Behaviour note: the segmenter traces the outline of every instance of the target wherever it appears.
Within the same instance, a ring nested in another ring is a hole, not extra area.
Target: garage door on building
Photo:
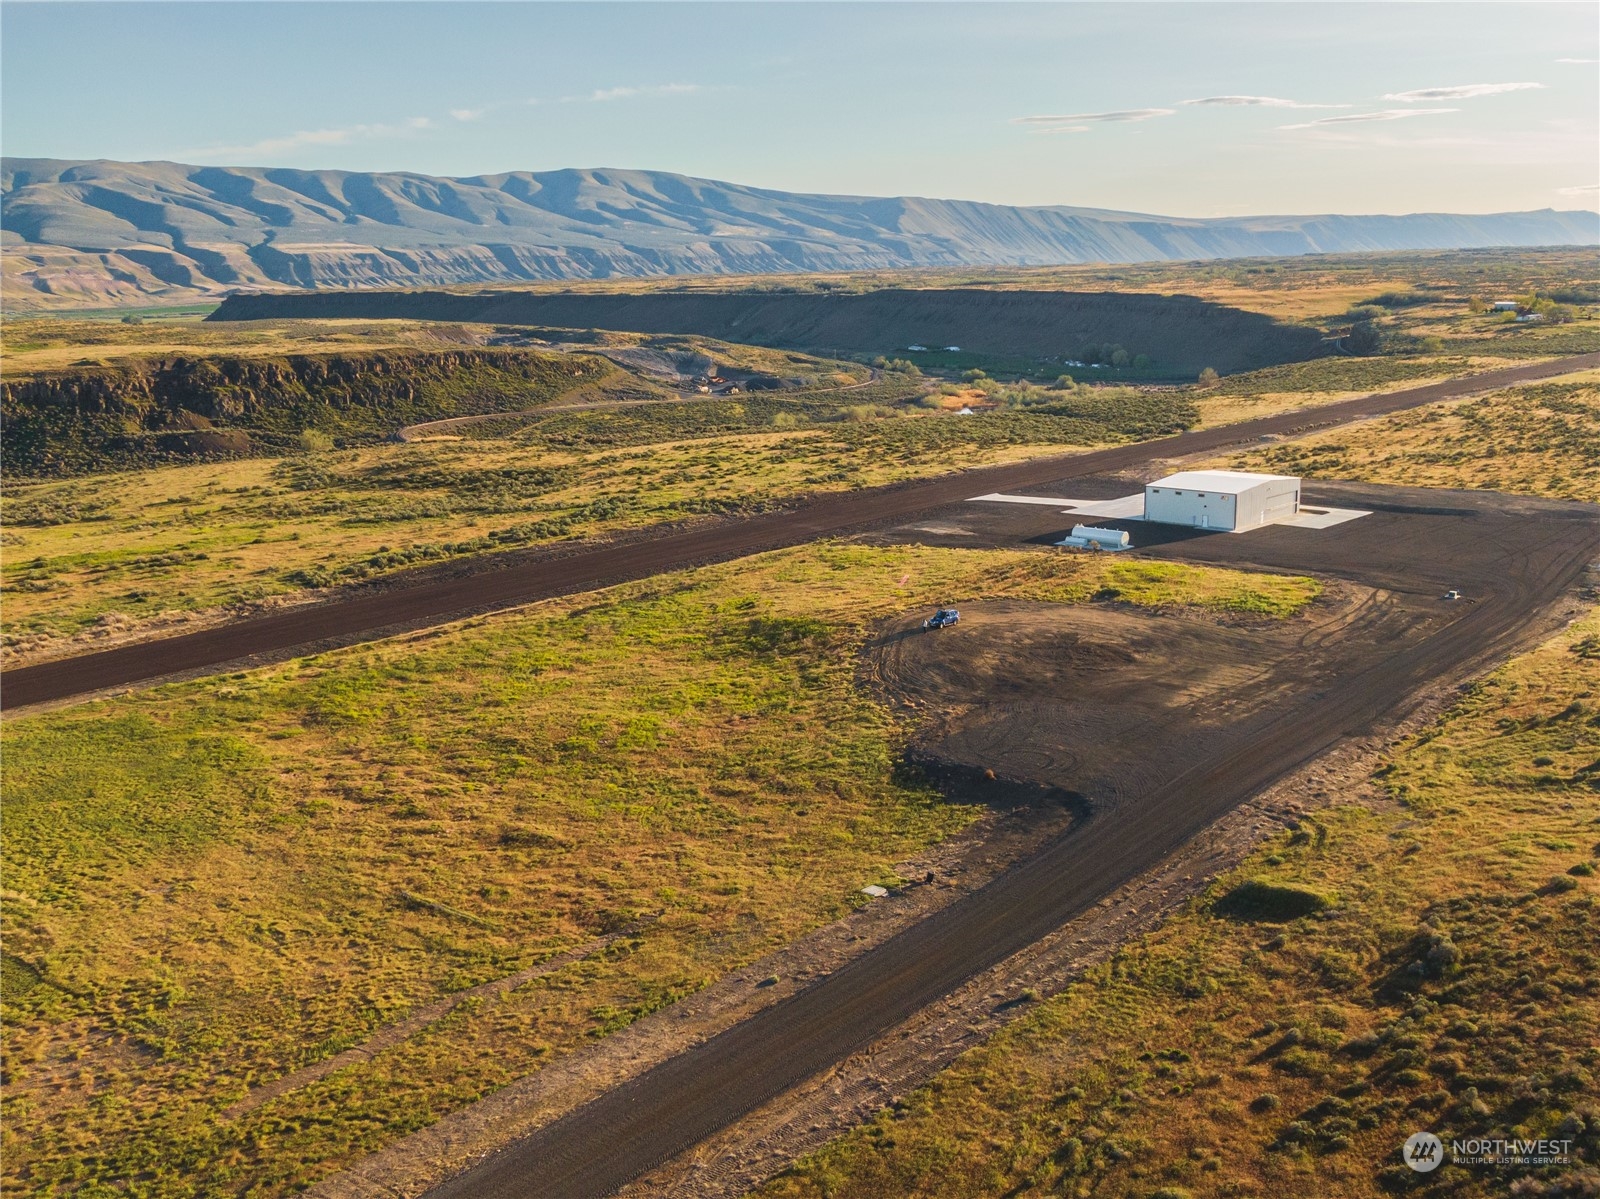
[[[1300,480],[1296,477],[1227,471],[1187,471],[1165,477],[1146,486],[1145,520],[1149,521],[1212,530],[1241,532],[1293,516],[1299,511]]]

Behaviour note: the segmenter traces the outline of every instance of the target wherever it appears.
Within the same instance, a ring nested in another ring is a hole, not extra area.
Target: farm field
[[[886,709],[854,686],[854,652],[876,619],[938,601],[1009,597],[1081,604],[1112,584],[1130,603],[1290,618],[1316,591],[1289,581],[1191,565],[1128,574],[1123,565],[1030,552],[976,553],[824,544],[625,587],[270,669],[7,721],[4,783],[7,796],[5,1056],[9,1077],[4,1162],[9,1184],[35,1191],[137,1177],[145,1195],[234,1192],[284,1193],[672,1001],[848,909],[866,882],[894,882],[893,863],[962,827],[979,813],[895,769],[903,733]],[[423,1006],[612,935],[608,947],[490,1001],[470,998],[414,1034],[325,1078],[250,1107],[250,1090],[359,1044]]]

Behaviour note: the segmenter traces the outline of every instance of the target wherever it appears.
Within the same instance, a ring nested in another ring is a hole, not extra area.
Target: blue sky
[[[1332,212],[1486,211],[1600,206],[1600,8],[1593,4],[851,3],[42,3],[8,0],[1,6],[0,145],[8,155],[475,174],[581,166],[653,168],[796,191],[937,196],[1025,204],[1068,204],[1182,215]]]

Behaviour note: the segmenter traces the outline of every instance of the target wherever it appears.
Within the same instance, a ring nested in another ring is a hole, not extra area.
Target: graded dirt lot
[[[486,1160],[432,1192],[440,1196],[604,1196],[862,1047],[967,979],[1060,927],[1122,883],[1159,862],[1250,796],[1345,738],[1393,717],[1423,685],[1458,676],[1518,646],[1600,552],[1600,508],[1470,493],[1332,485],[1307,490],[1307,502],[1365,509],[1373,514],[1327,530],[1271,527],[1245,535],[1162,536],[1145,551],[1152,559],[1177,558],[1331,576],[1348,582],[1286,636],[1241,637],[1235,628],[1177,628],[1168,617],[1050,621],[1048,609],[978,606],[973,624],[936,634],[887,629],[868,665],[886,685],[936,710],[923,739],[929,756],[988,756],[997,775],[1019,778],[1047,772],[1053,782],[1091,795],[1091,816],[1029,860],[771,1008],[629,1081]],[[937,520],[964,520],[976,540],[1012,544],[1060,533],[1061,513],[1039,505],[970,504],[939,510]],[[1131,765],[1119,746],[1085,750],[1084,734],[1133,743],[1140,753]],[[1441,599],[1445,587],[1460,588],[1464,601]],[[1164,695],[1160,680],[1171,670],[1174,688]]]
[[[184,672],[214,670],[261,655],[301,652],[523,603],[903,520],[915,514],[938,520],[940,505],[957,507],[971,495],[1031,487],[1065,487],[1064,481],[1107,472],[1140,470],[1161,459],[1211,452],[1255,439],[1319,428],[1518,382],[1600,366],[1600,353],[1496,371],[1422,387],[1064,458],[1040,459],[812,501],[792,510],[674,532],[646,542],[586,550],[558,558],[536,555],[479,563],[477,571],[407,586],[404,578],[383,589],[357,592],[330,604],[6,672],[0,706],[8,710]]]
[[[926,718],[917,746],[923,756],[943,763],[1044,784],[1077,793],[1097,811],[1109,811],[1158,783],[1171,761],[1198,759],[1225,745],[1244,747],[1265,717],[1305,689],[1328,647],[1344,640],[1372,644],[1418,633],[1436,621],[1435,605],[1411,603],[1391,593],[1346,586],[1314,603],[1308,616],[1283,622],[1266,618],[1225,621],[1192,611],[1158,616],[1113,604],[1065,605],[1002,601],[963,606],[960,625],[926,634],[918,623],[902,622],[868,647],[865,671],[877,689]]]

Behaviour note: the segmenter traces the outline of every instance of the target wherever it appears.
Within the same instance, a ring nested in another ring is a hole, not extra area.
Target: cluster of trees
[[[983,369],[972,369],[962,373],[963,384],[947,383],[940,385],[938,392],[944,395],[958,395],[971,390],[981,391],[987,399],[1002,409],[1024,409],[1058,403],[1070,396],[1096,398],[1115,397],[1122,398],[1143,395],[1135,389],[1077,382],[1069,375],[1062,375],[1049,384],[1041,385],[1027,380],[1005,383],[991,377]]]
[[[1380,321],[1391,315],[1391,310],[1426,301],[1429,297],[1415,292],[1392,292],[1377,296],[1351,307],[1344,316],[1350,327],[1342,339],[1343,347],[1348,353],[1362,356],[1376,354],[1386,346],[1391,352],[1436,353],[1443,350],[1444,344],[1439,337],[1415,337],[1395,331],[1392,325],[1380,325]],[[1516,299],[1517,311],[1504,313],[1504,319],[1513,320],[1518,316],[1533,314],[1552,324],[1562,324],[1572,321],[1578,315],[1574,308],[1558,299],[1576,299],[1579,293],[1563,292],[1558,296],[1530,292]],[[1475,316],[1491,312],[1492,303],[1474,294],[1467,299],[1467,310]]]
[[[1432,298],[1427,292],[1409,291],[1390,291],[1374,296],[1363,304],[1387,310],[1414,306],[1429,303]]]
[[[1567,323],[1575,319],[1576,312],[1569,304],[1558,302],[1557,297],[1540,295],[1535,291],[1531,291],[1524,296],[1517,298],[1519,315],[1529,313],[1541,316],[1550,323]],[[1475,294],[1468,299],[1468,311],[1475,315],[1481,315],[1490,311],[1491,304]]]
[[[1125,368],[1131,366],[1137,369],[1145,369],[1151,365],[1151,360],[1145,354],[1132,354],[1119,344],[1108,343],[1098,344],[1091,343],[1079,350],[1076,360],[1086,364],[1097,365],[1107,365],[1118,368]]]
[[[911,377],[920,377],[922,373],[917,365],[909,360],[901,359],[890,359],[880,355],[872,361],[871,366],[883,371],[901,374]]]
[[[1350,353],[1358,355],[1369,355],[1377,352],[1381,343],[1381,336],[1373,320],[1365,319],[1354,322],[1344,340],[1344,346]]]
[[[1025,380],[1009,387],[991,378],[981,368],[963,372],[962,379],[970,387],[983,391],[989,398],[1004,401],[1008,399],[1037,403],[1044,402],[1043,393],[1047,391],[1092,394],[1110,394],[1105,388],[1078,383],[1071,374],[1064,373],[1043,388]],[[1215,368],[1207,366],[1198,374],[1199,387],[1209,389],[1220,385],[1221,378]],[[957,394],[960,389],[952,384],[944,384],[939,390],[945,394]]]
[[[1352,306],[1346,313],[1344,319],[1350,322],[1349,332],[1343,337],[1343,347],[1348,353],[1364,356],[1378,353],[1381,342],[1381,335],[1377,321],[1389,315],[1389,306],[1382,301],[1396,299],[1394,295],[1387,293],[1370,301]]]

